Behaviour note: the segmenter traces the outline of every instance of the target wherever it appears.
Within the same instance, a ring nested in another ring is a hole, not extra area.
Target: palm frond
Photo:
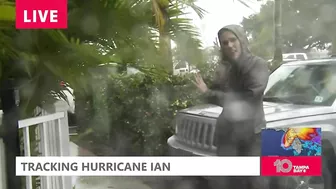
[[[192,8],[195,13],[201,18],[203,18],[205,14],[209,13],[204,9],[197,5],[196,4],[197,0],[179,0],[178,3],[179,3],[183,6]]]

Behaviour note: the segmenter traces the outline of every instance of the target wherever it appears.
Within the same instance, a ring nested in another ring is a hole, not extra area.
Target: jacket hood
[[[248,39],[243,28],[241,26],[237,25],[229,25],[222,28],[218,31],[218,38],[220,41],[220,37],[222,33],[226,31],[230,31],[235,34],[239,41],[242,49],[240,57],[239,56],[238,60],[234,61],[239,66],[243,66],[241,65],[245,64],[251,59],[252,55],[248,47],[249,46]],[[222,61],[227,61],[232,63],[233,61],[225,57],[222,57]]]

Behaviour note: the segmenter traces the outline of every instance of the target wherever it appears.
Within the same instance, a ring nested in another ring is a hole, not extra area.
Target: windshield
[[[308,105],[331,106],[335,100],[336,94],[336,84],[332,84],[336,82],[336,65],[328,64],[317,64],[313,65],[284,65],[279,68],[271,74],[265,93],[264,101],[269,101],[287,103],[299,104]]]

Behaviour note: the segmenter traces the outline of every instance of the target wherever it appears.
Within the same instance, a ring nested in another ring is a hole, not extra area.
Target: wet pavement
[[[74,189],[195,189],[194,180],[191,180],[180,177],[164,177],[160,176],[144,177],[119,177],[97,176],[89,176],[85,177],[72,177],[72,184],[74,187]],[[74,143],[70,141],[70,155],[73,156],[96,156],[87,150],[81,148]],[[203,189],[208,189],[205,187],[200,187]]]
[[[144,184],[143,180],[140,180],[140,178],[130,177],[113,177],[101,176],[98,176],[94,177],[72,177],[72,183],[74,187],[74,189],[152,189],[152,187],[147,186],[149,185]],[[73,156],[93,156],[95,155],[86,150],[77,146],[76,144],[71,142],[70,145],[70,155]]]
[[[100,177],[81,177],[76,179],[75,189],[150,189],[152,188],[146,185],[141,181],[135,178],[125,177],[102,177],[98,176]]]

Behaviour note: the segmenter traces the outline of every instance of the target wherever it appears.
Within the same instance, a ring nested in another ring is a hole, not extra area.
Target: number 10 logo
[[[276,168],[276,172],[279,173],[289,173],[291,171],[293,166],[292,167],[292,162],[290,160],[286,159],[281,160],[277,159],[274,163],[274,165]],[[286,164],[288,165],[286,166],[287,168],[284,167],[285,163]]]

